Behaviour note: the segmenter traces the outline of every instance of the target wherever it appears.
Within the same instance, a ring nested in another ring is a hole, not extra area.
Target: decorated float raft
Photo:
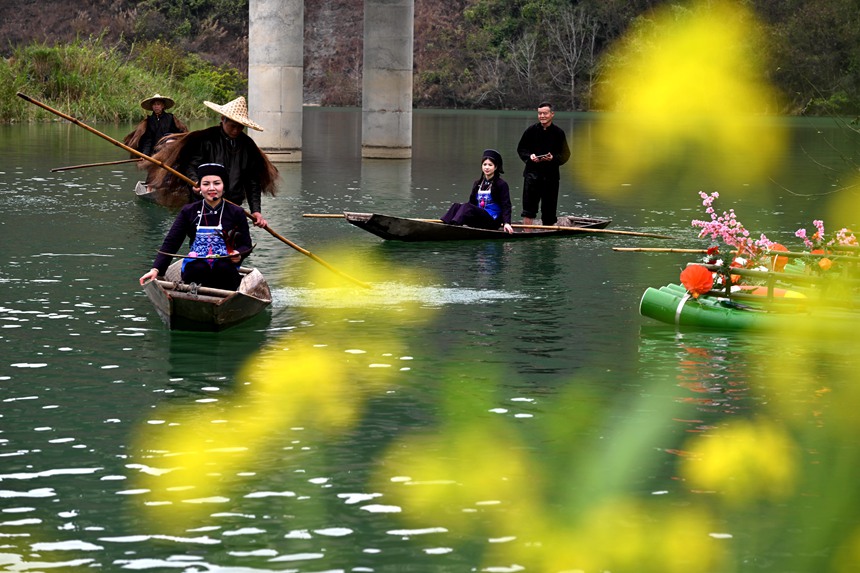
[[[769,329],[788,327],[806,319],[833,321],[856,321],[860,316],[860,299],[853,294],[860,282],[855,279],[814,276],[802,273],[802,265],[794,265],[781,272],[732,268],[732,275],[755,281],[760,284],[734,284],[727,289],[709,290],[695,296],[688,287],[673,283],[658,288],[648,287],[639,302],[639,312],[643,316],[679,327],[696,327],[728,330]],[[714,265],[694,264],[689,266],[697,266],[711,273],[721,270]]]
[[[810,236],[805,228],[798,229],[793,235],[803,241],[804,252],[793,252],[762,234],[757,239],[741,224],[733,210],[718,213],[713,205],[719,193],[698,192],[710,220],[692,220],[692,226],[700,229],[699,237],[713,240],[708,249],[665,249],[666,252],[698,252],[706,255],[701,263],[691,263],[680,273],[680,283],[646,289],[640,301],[639,310],[641,315],[672,325],[726,329],[773,328],[796,326],[799,322],[812,319],[820,324],[853,323],[860,317],[860,242],[850,229],[844,228],[827,235],[822,220],[813,220],[814,231]]]
[[[272,303],[271,292],[265,279],[259,270],[243,267],[239,270],[243,277],[237,291],[210,288],[187,284],[181,281],[181,260],[170,265],[164,277],[149,281],[144,284],[144,291],[165,324],[172,330],[195,330],[218,331],[234,326],[259,314]]]

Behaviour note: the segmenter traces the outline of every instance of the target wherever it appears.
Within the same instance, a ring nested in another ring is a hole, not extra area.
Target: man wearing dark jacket
[[[206,129],[194,131],[179,137],[167,148],[164,155],[155,157],[195,181],[197,166],[206,163],[217,163],[225,166],[228,173],[224,198],[239,205],[246,201],[256,226],[264,228],[267,224],[261,213],[261,197],[263,193],[274,195],[278,171],[264,153],[244,131],[245,126],[262,132],[263,128],[249,118],[245,97],[240,97],[221,106],[205,100],[203,104],[221,114],[220,124]],[[156,182],[156,187],[169,189],[175,193],[179,182],[167,172],[161,171],[161,180]]]
[[[550,102],[541,102],[537,108],[538,122],[530,126],[524,131],[516,151],[524,163],[523,207],[522,212],[523,224],[532,225],[540,207],[542,225],[555,225],[557,221],[557,209],[560,174],[558,168],[569,160],[570,152],[564,130],[552,123],[554,113]]]
[[[129,133],[124,139],[124,143],[150,157],[160,140],[166,136],[173,134],[183,133],[188,131],[187,127],[172,114],[165,111],[175,105],[175,101],[171,98],[159,94],[155,95],[140,102],[142,109],[153,112],[138,124],[133,132]]]

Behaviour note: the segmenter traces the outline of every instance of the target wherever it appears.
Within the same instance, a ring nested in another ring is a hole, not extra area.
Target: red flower
[[[710,291],[713,286],[713,276],[711,272],[702,266],[698,265],[690,265],[683,270],[680,275],[680,281],[690,294],[695,298]]]

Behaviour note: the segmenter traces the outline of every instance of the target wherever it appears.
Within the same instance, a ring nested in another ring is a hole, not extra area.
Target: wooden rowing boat
[[[200,200],[199,196],[192,198],[191,193],[186,196],[161,193],[153,186],[147,184],[143,181],[138,181],[135,186],[135,196],[139,199],[148,202],[172,208],[178,208],[190,201],[195,200]]]
[[[579,234],[573,231],[555,228],[527,229],[515,228],[513,235],[500,230],[490,230],[464,226],[449,225],[433,220],[424,220],[369,213],[344,212],[344,218],[351,224],[386,240],[391,240],[415,242],[425,241],[497,240],[529,239],[547,237],[569,236]],[[611,219],[568,216],[559,217],[558,227],[589,229],[603,229],[611,223]]]
[[[157,199],[157,195],[153,187],[149,186],[143,181],[137,181],[134,192],[137,198],[148,202],[155,203],[160,203]]]
[[[257,269],[241,268],[242,279],[239,288],[235,291],[196,286],[183,283],[180,276],[181,261],[176,261],[169,267],[163,279],[154,279],[143,284],[144,291],[155,307],[158,314],[171,330],[196,330],[219,331],[238,324],[257,315],[272,303],[272,299],[270,289],[264,277]]]

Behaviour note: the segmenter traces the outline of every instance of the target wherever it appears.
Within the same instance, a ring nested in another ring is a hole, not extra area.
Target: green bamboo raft
[[[766,326],[775,317],[774,313],[752,305],[743,305],[728,298],[706,295],[701,296],[696,299],[691,297],[682,285],[670,284],[658,288],[648,287],[640,300],[639,312],[643,316],[676,326],[712,328],[738,330]]]
[[[855,323],[860,317],[860,299],[851,292],[859,285],[857,280],[845,280],[830,285],[819,277],[805,277],[771,272],[736,269],[731,271],[766,283],[746,290],[728,292],[712,291],[697,298],[692,297],[683,285],[671,284],[657,288],[650,287],[645,290],[639,304],[639,313],[643,316],[678,327],[693,327],[729,330],[776,329],[795,325],[804,320],[828,321],[834,324]],[[834,289],[838,285],[846,287],[840,291]],[[716,267],[704,265],[712,271]]]

